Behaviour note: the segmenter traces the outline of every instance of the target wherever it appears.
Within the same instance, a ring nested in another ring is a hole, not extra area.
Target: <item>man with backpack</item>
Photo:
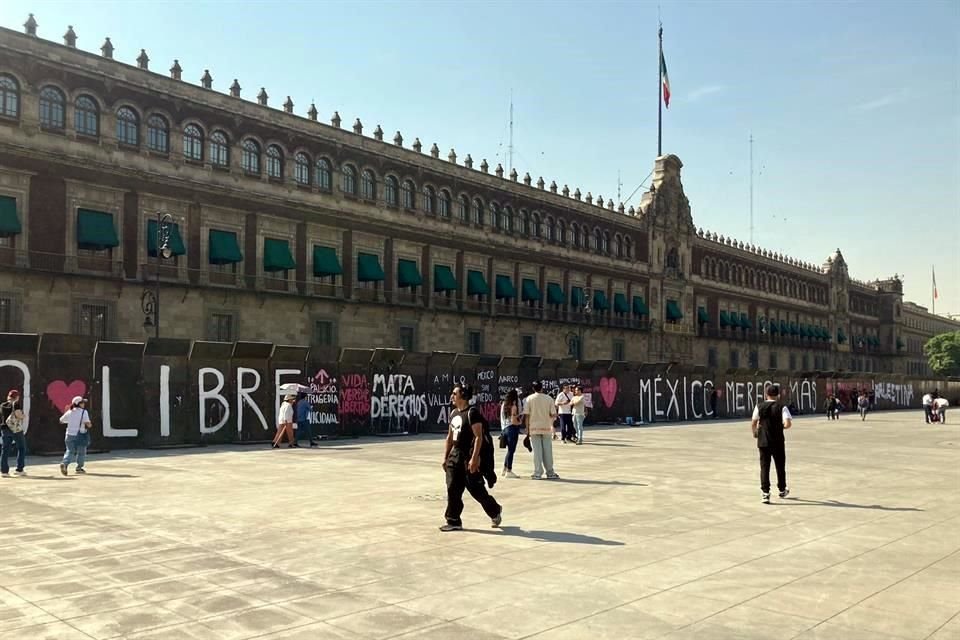
[[[492,471],[492,441],[489,442],[488,424],[478,409],[469,404],[474,392],[470,385],[456,385],[451,395],[451,403],[454,408],[451,413],[442,466],[446,474],[447,504],[445,515],[446,522],[439,530],[446,532],[462,530],[463,493],[465,489],[479,503],[490,518],[493,527],[499,527],[502,519],[502,508],[488,492],[484,483],[485,475],[493,475],[492,482],[496,479]],[[481,461],[484,450],[489,459]]]
[[[14,447],[16,447],[17,453],[15,474],[20,475],[25,475],[25,459],[26,447],[23,426],[26,417],[21,406],[19,390],[9,390],[6,402],[0,403],[0,476],[9,478],[9,459]]]
[[[774,461],[776,468],[778,489],[780,498],[785,498],[790,494],[787,486],[785,465],[786,459],[784,430],[792,427],[792,416],[788,408],[779,401],[780,391],[779,385],[771,384],[766,389],[766,401],[755,406],[751,426],[753,435],[756,439],[760,457],[762,502],[766,504],[770,504],[770,460]]]

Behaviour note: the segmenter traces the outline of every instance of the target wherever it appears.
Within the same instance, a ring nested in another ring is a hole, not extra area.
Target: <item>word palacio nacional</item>
[[[235,79],[226,93],[216,90],[210,72],[196,73],[199,86],[186,81],[176,60],[167,75],[155,73],[144,50],[133,66],[115,60],[109,38],[98,56],[79,50],[71,27],[60,44],[39,38],[32,15],[22,32],[0,29],[0,332],[78,333],[106,340],[145,340],[142,294],[159,274],[163,337],[348,347],[399,347],[419,352],[448,351],[589,358],[790,371],[839,370],[927,375],[922,343],[933,334],[960,326],[903,300],[898,277],[867,283],[852,280],[840,250],[816,266],[696,228],[681,180],[681,161],[671,154],[656,158],[651,186],[636,209],[499,167],[414,141],[376,129],[367,134],[359,119],[345,130],[337,113],[323,124],[315,106],[297,116],[290,98],[277,110],[262,89],[251,103]],[[170,256],[158,258],[158,223],[164,225]]]

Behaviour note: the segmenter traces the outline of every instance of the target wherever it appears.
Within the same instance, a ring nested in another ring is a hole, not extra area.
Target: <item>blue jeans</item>
[[[87,449],[91,437],[86,432],[75,436],[67,435],[65,441],[66,451],[61,463],[68,466],[76,458],[77,468],[81,469],[84,467]]]
[[[297,422],[296,437],[296,441],[299,442],[303,436],[307,435],[308,442],[312,442],[314,437],[313,433],[312,426],[309,420]]]
[[[515,453],[518,443],[521,426],[508,426],[503,430],[507,440],[507,451],[504,463],[504,468],[508,471],[512,471],[513,462]]]
[[[585,420],[585,415],[573,414],[573,419],[574,427],[576,432],[577,442],[583,442],[583,428]]]
[[[17,448],[17,460],[16,471],[24,471],[26,448],[25,437],[24,432],[14,433],[8,429],[2,429],[2,440],[0,456],[0,472],[5,474],[9,472],[9,458],[12,448],[15,444]]]

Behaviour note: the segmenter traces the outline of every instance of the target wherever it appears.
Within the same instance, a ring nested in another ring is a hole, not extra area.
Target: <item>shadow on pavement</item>
[[[589,480],[587,479],[576,479],[562,478],[560,478],[549,480],[551,482],[571,484],[596,485],[619,486],[638,486],[645,487],[650,485],[645,483],[627,482],[614,480],[614,481]]]
[[[587,535],[567,532],[532,530],[525,530],[516,526],[503,526],[499,530],[493,529],[470,529],[469,532],[491,535],[507,535],[546,542],[552,542],[609,546],[625,546],[623,542],[605,539]]]
[[[787,497],[783,501],[777,504],[802,506],[805,505],[834,507],[860,509],[900,512],[910,512],[908,511],[920,512],[924,509],[910,507],[889,507],[881,505],[864,505],[840,502],[835,500],[831,500],[821,501]]]
[[[103,473],[97,472],[87,472],[83,475],[96,477],[119,478],[138,478],[141,477],[137,475],[125,474]]]

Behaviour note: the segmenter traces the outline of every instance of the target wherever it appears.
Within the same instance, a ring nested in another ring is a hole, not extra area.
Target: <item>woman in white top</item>
[[[501,405],[500,418],[502,430],[506,437],[507,443],[507,452],[505,457],[504,468],[502,475],[509,478],[519,478],[512,470],[513,462],[519,438],[522,421],[520,416],[519,397],[516,390],[510,390]]]
[[[65,442],[66,450],[60,466],[61,475],[67,476],[69,464],[76,459],[76,474],[86,474],[84,467],[87,448],[90,442],[89,431],[92,427],[90,416],[86,408],[86,399],[76,395],[72,400],[71,404],[60,418],[60,423],[66,425]]]
[[[583,428],[585,420],[586,410],[586,398],[583,394],[581,386],[575,386],[573,396],[571,402],[572,417],[576,435],[576,445],[583,445]]]
[[[286,395],[281,405],[279,411],[277,421],[278,425],[277,432],[273,441],[273,448],[278,448],[285,435],[289,438],[289,443],[288,448],[298,448],[299,446],[296,442],[293,426],[294,416],[294,405],[296,398],[294,395]]]

